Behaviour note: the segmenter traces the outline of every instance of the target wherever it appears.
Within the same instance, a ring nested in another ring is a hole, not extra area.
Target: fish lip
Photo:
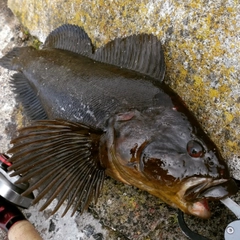
[[[198,197],[202,199],[203,198],[211,200],[219,200],[229,196],[232,195],[236,194],[238,190],[238,188],[235,181],[232,179],[225,179],[226,181],[215,185],[211,185],[210,187],[203,189],[204,190],[200,192]]]
[[[218,179],[199,177],[193,177],[188,179],[184,182],[183,187],[178,193],[178,195],[182,200],[185,206],[183,209],[185,212],[190,214],[204,219],[208,219],[211,215],[211,211],[208,204],[208,200],[219,200],[231,195],[233,195],[239,190],[234,180],[230,178],[224,178]]]
[[[184,190],[181,194],[184,200],[188,202],[198,201],[200,199],[207,199],[218,200],[230,195],[234,194],[237,190],[232,182],[234,180],[230,179],[222,179],[204,178],[200,178],[194,177],[193,179],[189,179],[185,184],[186,184],[186,186]],[[230,188],[232,187],[234,188],[231,192]],[[227,186],[229,185],[230,187]]]

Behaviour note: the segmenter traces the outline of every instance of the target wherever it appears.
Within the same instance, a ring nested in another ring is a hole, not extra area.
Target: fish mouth
[[[194,184],[184,192],[184,199],[187,201],[191,201],[194,199],[201,199],[203,198],[215,200],[221,199],[229,195],[235,194],[236,193],[235,188],[236,184],[235,183],[232,179],[215,179],[217,180],[207,178],[205,179],[197,179],[195,184]]]
[[[185,185],[185,190],[182,191],[182,198],[188,203],[188,211],[189,213],[202,218],[210,218],[211,214],[208,204],[208,200],[219,200],[231,195],[235,195],[238,190],[238,187],[233,179],[221,179],[203,178],[199,178],[195,177],[188,180]]]

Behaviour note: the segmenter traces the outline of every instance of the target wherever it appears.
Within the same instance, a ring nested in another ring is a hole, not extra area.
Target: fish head
[[[108,142],[108,160],[107,173],[114,178],[121,181],[147,191],[161,199],[172,206],[180,209],[184,212],[190,214],[203,218],[209,218],[211,214],[210,210],[207,204],[208,200],[216,200],[224,198],[237,192],[237,187],[235,183],[230,177],[228,167],[215,145],[204,132],[193,116],[189,113],[179,111],[173,107],[156,107],[141,111],[133,110],[118,114],[110,120],[107,136]]]

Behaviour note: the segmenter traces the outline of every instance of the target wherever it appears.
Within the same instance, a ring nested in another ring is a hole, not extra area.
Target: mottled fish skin
[[[27,47],[14,49],[0,60],[0,65],[18,71],[11,80],[18,98],[23,104],[29,116],[35,119],[45,119],[19,131],[19,137],[11,141],[14,145],[10,152],[14,154],[10,160],[13,164],[10,169],[15,171],[13,175],[22,174],[22,182],[33,179],[31,187],[25,192],[26,196],[35,189],[41,189],[34,203],[38,201],[48,193],[50,193],[48,200],[41,209],[46,208],[56,196],[60,199],[53,212],[56,212],[64,200],[69,200],[64,215],[73,204],[75,210],[83,211],[92,199],[97,200],[106,174],[118,180],[145,190],[187,213],[204,218],[210,217],[210,212],[206,204],[207,200],[217,200],[236,193],[238,187],[230,177],[228,168],[215,145],[204,132],[199,124],[177,94],[162,82],[165,68],[161,43],[152,35],[135,35],[113,41],[95,51],[86,33],[79,27],[65,24],[51,33],[47,39],[42,50]]]
[[[97,62],[89,58],[67,51],[56,49],[47,49],[39,51],[31,47],[21,48],[21,59],[15,69],[22,72],[25,77],[29,80],[36,90],[43,107],[49,119],[63,119],[71,121],[79,121],[83,123],[104,128],[106,125],[106,120],[116,112],[132,109],[137,109],[141,110],[150,106],[156,105],[158,100],[161,96],[162,90],[158,87],[154,85],[154,80],[147,81],[143,76],[127,69],[122,69],[119,72],[119,68],[111,65]]]

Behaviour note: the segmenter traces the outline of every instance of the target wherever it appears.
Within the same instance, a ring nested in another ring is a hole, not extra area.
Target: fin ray
[[[96,50],[96,51],[92,58],[97,61],[118,66],[120,67],[129,69],[138,72],[156,79],[161,82],[163,80],[165,73],[165,66],[164,55],[161,43],[156,36],[152,35],[144,34],[140,34],[138,35],[134,35],[123,38],[118,38],[108,43],[102,47]]]
[[[72,179],[72,181],[66,181],[69,179],[67,179],[64,181],[68,184],[69,183],[71,184],[67,186],[67,188],[62,197],[59,201],[57,205],[55,207],[52,214],[56,213],[57,211],[60,207],[64,201],[64,199],[66,199],[69,193],[78,180],[78,178],[74,178],[76,179]],[[77,170],[78,169],[74,170],[77,171]]]
[[[15,151],[20,151],[20,149],[24,149],[24,147],[28,147],[30,143],[31,144],[33,149],[36,144],[38,146],[38,150],[40,148],[39,145],[40,143],[48,141],[48,144],[46,142],[45,147],[47,147],[51,145],[51,147],[55,147],[64,142],[65,142],[66,145],[64,146],[66,147],[69,145],[67,144],[72,144],[73,142],[73,138],[72,138],[65,136],[67,138],[61,139],[59,139],[59,136],[49,136],[51,137],[41,138],[43,139],[32,140],[32,142],[31,143],[27,142],[21,143],[13,148],[8,152]],[[80,147],[84,147],[86,148],[88,146],[84,146],[89,143],[86,139],[86,141],[79,139],[79,141],[73,143],[80,144],[78,143],[84,143],[84,145]],[[24,137],[28,139],[28,136],[26,136]],[[71,140],[71,142],[66,142],[69,140]],[[49,141],[50,139],[51,141],[50,143]],[[29,138],[31,138],[30,136]],[[23,140],[23,137],[22,138]]]
[[[55,149],[48,149],[45,151],[38,151],[36,149],[32,150],[35,152],[36,151],[38,152],[37,155],[33,154],[33,152],[28,153],[24,158],[19,155],[18,153],[16,157],[14,154],[13,158],[19,160],[16,162],[14,162],[14,166],[15,172],[12,173],[11,176],[15,176],[25,172],[27,171],[35,165],[38,164],[42,164],[50,159],[52,163],[56,164],[57,158],[56,158],[60,153],[62,157],[62,159],[66,156],[71,156],[71,151],[76,150],[76,146],[75,148],[71,147],[71,149],[62,149],[56,152],[52,153]],[[80,159],[85,159],[89,157],[89,153],[88,153],[73,151],[76,155],[78,152],[78,156],[82,158]],[[9,170],[13,170],[12,165],[10,168],[9,166]],[[43,159],[43,155],[44,153],[45,157]],[[41,149],[41,146],[40,148],[37,149]],[[21,180],[20,178],[19,181]]]
[[[80,27],[75,25],[65,24],[51,32],[44,43],[44,48],[54,48],[66,50],[91,58],[94,60],[124,68],[138,72],[151,77],[161,82],[163,80],[165,73],[165,66],[164,55],[161,43],[157,38],[157,37],[151,34],[143,34],[133,35],[122,38],[117,38],[109,42],[95,51],[90,39],[85,31]]]
[[[98,197],[105,177],[105,170],[101,167],[97,150],[102,132],[100,129],[95,129],[82,124],[74,123],[62,120],[51,120],[47,121],[36,121],[34,126],[19,131],[20,136],[13,141],[13,147],[9,152],[13,153],[11,169],[22,175],[18,183],[30,181],[31,186],[23,193],[24,197],[37,188],[40,192],[34,201],[34,204],[47,195],[47,200],[40,210],[44,209],[51,203],[53,199],[57,197],[59,201],[52,212],[56,212],[65,200],[69,200],[63,214],[64,215],[73,205],[73,213],[79,208],[80,212],[87,208],[90,202]],[[41,137],[41,131],[43,134]]]
[[[90,39],[87,34],[83,29],[78,26],[75,25],[65,24],[52,31],[49,35],[45,41],[43,49],[44,48],[54,48],[66,50],[70,51],[86,56],[90,57],[92,55],[93,51],[93,46]]]
[[[47,119],[47,115],[39,99],[34,91],[30,85],[29,82],[24,75],[25,74],[19,73],[15,73],[10,81],[11,84],[14,92],[17,94],[16,99],[20,101],[23,105],[24,109],[25,109],[28,116],[33,120],[43,119]]]

